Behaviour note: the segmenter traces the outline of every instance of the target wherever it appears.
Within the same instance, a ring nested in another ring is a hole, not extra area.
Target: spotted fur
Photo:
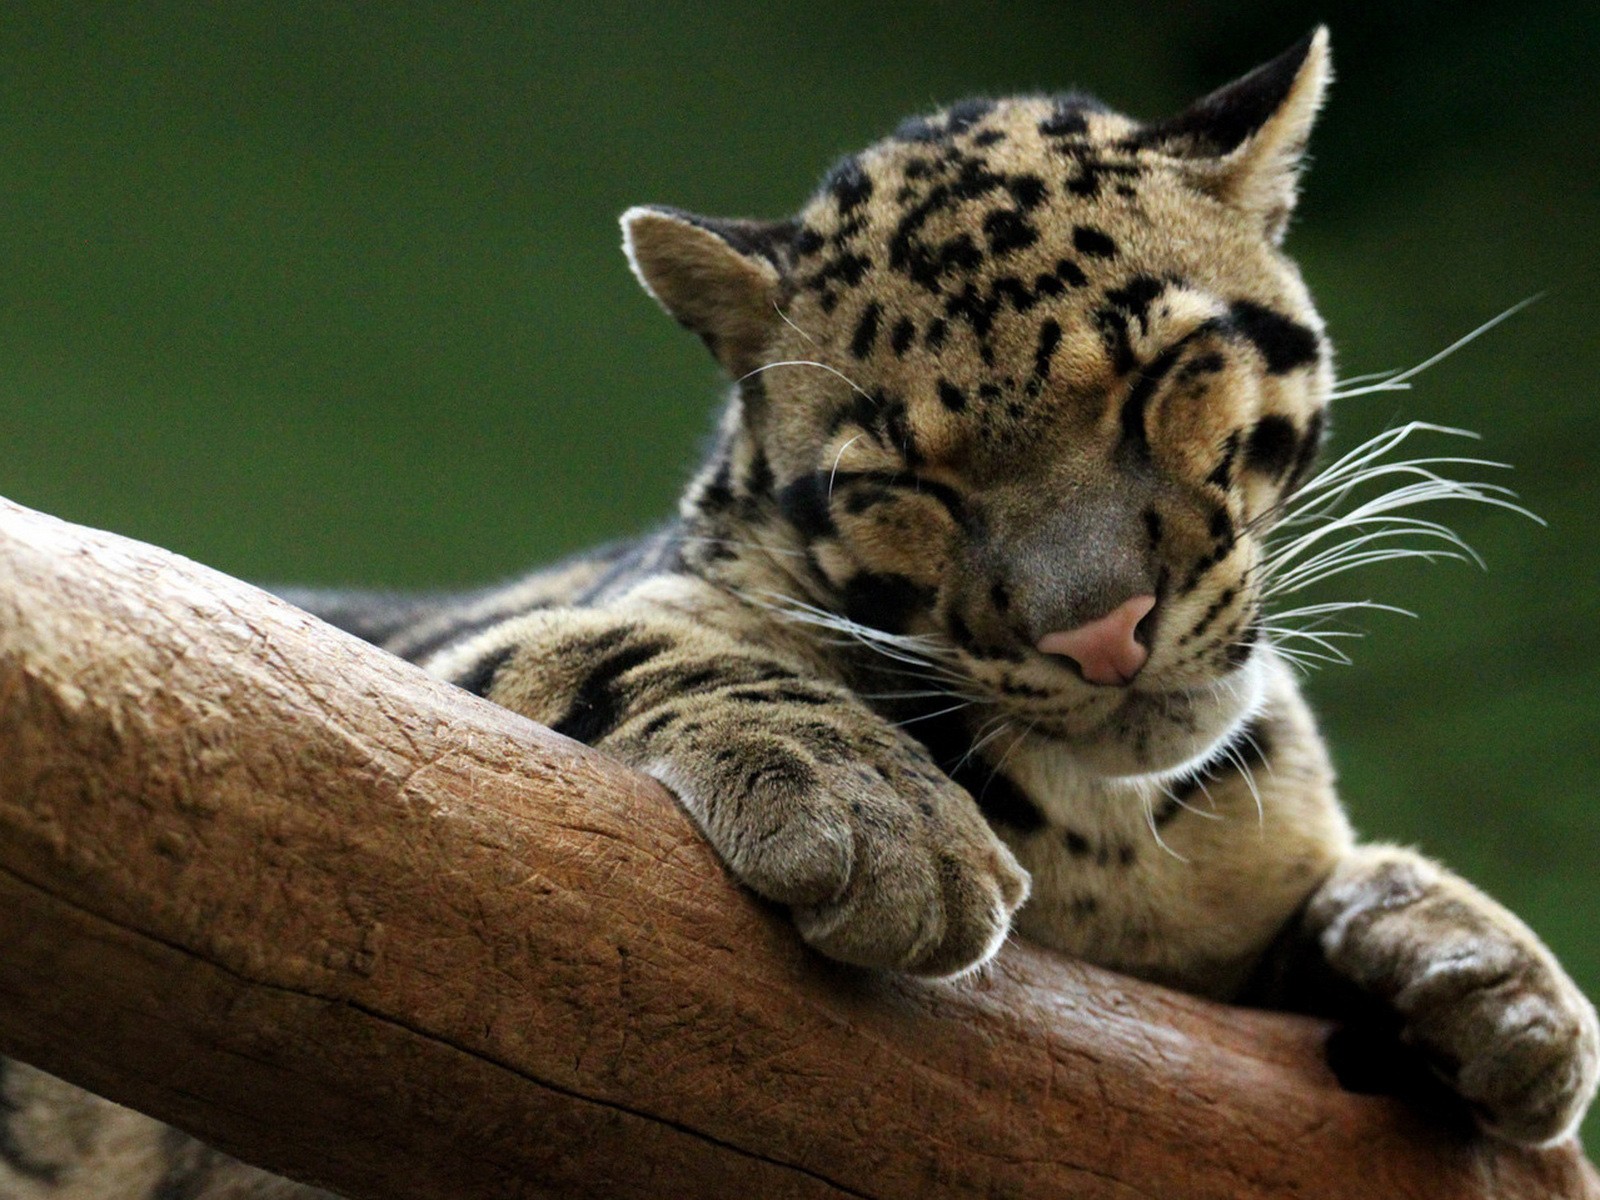
[[[449,679],[631,763],[667,783],[744,884],[792,910],[801,935],[826,954],[855,964],[941,975],[974,969],[1011,930],[1104,965],[1212,996],[1286,1000],[1326,969],[1394,1011],[1406,1037],[1499,1134],[1538,1143],[1570,1132],[1593,1094],[1600,1055],[1593,1011],[1532,933],[1486,897],[1406,850],[1355,846],[1315,724],[1263,621],[1271,573],[1265,542],[1314,470],[1334,374],[1323,323],[1282,241],[1294,205],[1300,161],[1328,75],[1322,31],[1168,121],[1141,124],[1081,94],[967,101],[915,119],[833,169],[794,220],[721,221],[657,206],[624,215],[625,250],[644,289],[707,346],[735,380],[714,449],[670,525],[656,535],[472,597],[410,601],[300,594],[292,598]],[[1126,687],[1090,684],[1071,659],[1036,650],[1044,634],[1077,628],[1143,593],[1157,601],[1136,632],[1149,657]]]

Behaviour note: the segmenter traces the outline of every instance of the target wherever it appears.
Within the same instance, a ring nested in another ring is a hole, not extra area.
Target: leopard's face
[[[1088,100],[1038,97],[962,104],[918,120],[836,168],[795,222],[765,228],[751,255],[775,282],[765,297],[777,317],[737,352],[738,328],[708,340],[743,380],[738,422],[772,499],[770,511],[798,531],[829,604],[855,623],[923,640],[981,696],[1037,733],[1062,740],[1092,769],[1112,776],[1181,770],[1244,721],[1259,698],[1265,592],[1262,538],[1317,456],[1332,379],[1330,352],[1298,270],[1276,247],[1289,201],[1243,204],[1218,163],[1251,147],[1251,139],[1221,155],[1189,128],[1143,127]],[[1291,94],[1309,56],[1303,47],[1297,72],[1280,71]]]

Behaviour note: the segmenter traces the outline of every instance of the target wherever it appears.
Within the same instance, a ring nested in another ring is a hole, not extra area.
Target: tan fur
[[[1273,566],[1268,540],[1312,472],[1333,380],[1332,353],[1300,272],[1279,248],[1294,204],[1305,143],[1329,77],[1325,31],[1167,121],[1144,125],[1084,97],[1027,97],[956,105],[914,121],[836,168],[794,220],[765,223],[635,207],[622,218],[628,260],[649,294],[704,341],[736,380],[712,455],[683,498],[678,523],[632,547],[577,561],[447,606],[379,605],[364,621],[358,597],[295,598],[444,676],[657,776],[675,792],[737,879],[793,912],[800,935],[825,954],[859,965],[946,976],[982,966],[1011,930],[1109,967],[1216,997],[1318,1003],[1354,992],[1376,1005],[1494,1133],[1534,1144],[1569,1134],[1594,1096],[1600,1061],[1596,1014],[1531,931],[1478,891],[1410,852],[1354,844],[1313,719],[1265,624]],[[1142,669],[1120,687],[1090,682],[1049,640],[1148,597]],[[94,1145],[110,1145],[123,1118],[105,1115]],[[121,1155],[135,1179],[142,1150]]]

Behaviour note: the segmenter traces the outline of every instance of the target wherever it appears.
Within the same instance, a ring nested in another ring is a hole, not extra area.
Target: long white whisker
[[[1333,386],[1336,390],[1372,381],[1389,379],[1401,373],[1404,368],[1394,368],[1386,370],[1366,373],[1352,377],[1336,380]]]
[[[830,472],[827,492],[827,496],[830,501],[833,494],[835,480],[840,463],[846,451],[857,441],[864,437],[866,433],[860,433],[847,440],[837,454]]]
[[[1381,549],[1375,549],[1352,555],[1330,565],[1318,573],[1296,578],[1292,586],[1281,586],[1270,590],[1272,595],[1288,594],[1299,591],[1330,578],[1362,566],[1403,558],[1415,558],[1430,562],[1451,560],[1467,562],[1472,561],[1465,555],[1453,550],[1424,550],[1406,547],[1392,547]]]
[[[1390,604],[1365,600],[1360,601],[1336,601],[1307,605],[1274,613],[1267,624],[1292,618],[1310,616],[1320,617],[1343,611],[1360,609],[1390,612],[1413,618],[1417,616],[1415,612]]]
[[[738,378],[735,383],[741,383],[754,376],[779,367],[806,366],[815,367],[831,373],[846,383],[854,391],[869,402],[873,401],[873,397],[842,372],[827,364],[813,360],[784,360],[765,364],[750,371]]]
[[[955,774],[965,767],[986,743],[1004,732],[1013,722],[1007,714],[1002,713],[990,719],[979,731],[980,735],[947,774]],[[985,733],[991,726],[995,727],[989,732]]]
[[[1537,293],[1526,298],[1483,323],[1430,357],[1412,367],[1397,373],[1385,380],[1363,387],[1341,391],[1337,389],[1331,394],[1333,399],[1345,399],[1372,392],[1406,389],[1409,380],[1452,355],[1465,346],[1542,298],[1543,293]]]
[[[972,706],[976,702],[972,700],[965,700],[958,703],[931,713],[922,713],[891,723],[897,728],[902,728],[921,721],[931,720]]]
[[[791,328],[807,341],[814,346],[818,345],[817,340],[801,328],[784,312],[777,302],[773,300],[773,307],[778,316]],[[1346,382],[1356,382],[1360,380],[1352,380]]]

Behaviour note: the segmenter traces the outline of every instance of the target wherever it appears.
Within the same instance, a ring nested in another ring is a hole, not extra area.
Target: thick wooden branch
[[[784,920],[731,884],[664,790],[618,765],[349,638],[253,588],[152,548],[0,504],[0,1049],[185,1128],[243,1158],[362,1198],[695,1196],[1472,1197],[1600,1196],[1600,1185],[1575,1146],[1526,1153],[1434,1125],[1397,1101],[1343,1093],[1322,1063],[1326,1027],[1309,1020],[1230,1009],[1128,981],[1013,942],[980,977],[933,984],[839,969],[804,950]]]

